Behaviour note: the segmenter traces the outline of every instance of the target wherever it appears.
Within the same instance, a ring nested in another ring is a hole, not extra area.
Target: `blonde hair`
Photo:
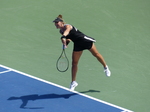
[[[56,17],[62,19],[62,15],[58,15],[58,17]]]
[[[64,19],[63,20],[61,13],[60,16],[59,14],[57,18],[61,19],[64,24],[65,24]]]

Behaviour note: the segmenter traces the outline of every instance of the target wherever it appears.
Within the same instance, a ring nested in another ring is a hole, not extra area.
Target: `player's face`
[[[55,22],[55,25],[57,29],[59,29],[63,27],[63,23],[59,21],[60,22]]]

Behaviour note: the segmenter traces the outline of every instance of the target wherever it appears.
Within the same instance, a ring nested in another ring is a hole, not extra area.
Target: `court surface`
[[[54,108],[59,109],[59,107],[73,111],[80,105],[79,109],[87,109],[83,104],[90,108],[94,107],[94,103],[100,111],[105,105],[109,109],[120,111],[128,109],[137,112],[148,112],[150,108],[149,104],[150,100],[149,96],[150,94],[150,68],[150,63],[149,59],[150,55],[150,0],[72,0],[64,0],[66,1],[58,0],[0,0],[0,64],[2,65],[0,77],[0,95],[1,93],[0,102],[0,109],[9,109],[3,111],[5,112],[9,110],[16,112],[21,110],[21,112],[26,111],[49,111]],[[56,70],[56,62],[61,53],[62,47],[60,39],[61,36],[58,29],[56,29],[52,21],[60,14],[62,14],[66,23],[74,26],[87,35],[97,40],[95,44],[98,50],[103,56],[109,67],[112,73],[112,77],[106,77],[103,71],[103,68],[99,62],[91,54],[88,50],[85,50],[82,55],[78,66],[77,81],[79,85],[74,89],[78,92],[70,92],[67,88],[69,87],[71,79],[71,62],[73,45],[72,41],[66,50],[66,54],[69,60],[70,65],[68,71],[61,73]],[[74,105],[74,108],[70,108],[70,106]],[[90,101],[90,105],[86,103]]]
[[[37,78],[32,76],[12,69],[4,66],[0,65],[0,88],[4,88],[0,90],[1,97],[0,106],[0,111],[3,112],[54,112],[132,112],[128,110],[100,100],[81,94],[81,93],[92,92],[97,92],[93,90],[85,91],[79,93],[77,92],[71,92],[67,89],[63,87],[53,83]]]

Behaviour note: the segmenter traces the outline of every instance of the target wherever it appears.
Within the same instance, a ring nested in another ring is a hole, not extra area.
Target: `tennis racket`
[[[69,66],[69,61],[66,55],[64,45],[62,51],[62,52],[60,56],[57,61],[56,66],[57,70],[61,72],[64,72],[68,70]]]

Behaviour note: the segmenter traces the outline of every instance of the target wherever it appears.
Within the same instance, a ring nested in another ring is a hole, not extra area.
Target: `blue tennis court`
[[[46,81],[30,75],[13,69],[2,65],[0,65],[0,92],[1,96],[0,101],[0,112],[133,112],[129,110],[100,100],[83,94],[83,93],[90,92],[94,92],[94,90],[84,91],[80,92],[80,93],[75,91],[73,92],[70,91],[66,88],[56,84]]]

